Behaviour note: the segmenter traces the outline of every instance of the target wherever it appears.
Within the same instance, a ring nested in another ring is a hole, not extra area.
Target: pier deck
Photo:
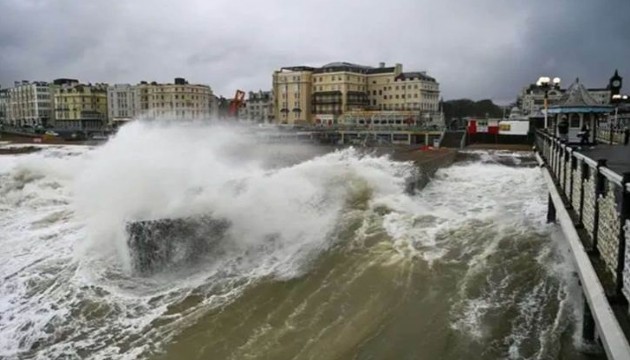
[[[597,144],[598,145],[577,150],[580,153],[594,160],[603,159],[607,159],[607,164],[606,166],[620,175],[626,172],[630,172],[630,146]]]

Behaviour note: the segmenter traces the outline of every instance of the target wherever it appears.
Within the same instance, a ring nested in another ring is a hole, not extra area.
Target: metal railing
[[[623,129],[612,129],[614,130],[606,129],[599,129],[596,136],[597,141],[607,144],[627,144],[630,136],[630,131]]]
[[[582,335],[585,341],[594,342],[596,330],[608,357],[614,359],[630,359],[630,347],[617,319],[613,315],[611,304],[626,304],[630,296],[630,251],[626,245],[630,238],[630,172],[620,174],[607,167],[607,159],[593,159],[585,155],[546,132],[538,131],[536,135],[536,148],[540,155],[539,160],[548,168],[542,172],[550,188],[548,221],[555,221],[557,206],[564,207],[558,211],[558,218],[572,250],[573,256],[584,294],[582,328]],[[576,228],[584,228],[583,235],[580,240]],[[595,263],[600,271],[594,272]]]
[[[586,231],[591,251],[602,259],[607,274],[613,281],[615,288],[611,289],[614,294],[630,300],[630,250],[626,246],[626,242],[630,235],[626,223],[630,218],[630,172],[620,174],[607,167],[607,159],[592,159],[560,141],[559,139],[539,130],[536,135],[536,147],[548,165],[558,187],[564,195],[575,216],[577,226],[583,226]]]

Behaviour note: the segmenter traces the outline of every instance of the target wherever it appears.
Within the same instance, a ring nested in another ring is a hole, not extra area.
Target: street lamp
[[[560,83],[561,79],[558,77],[553,78],[553,80],[549,77],[540,77],[536,83],[536,85],[544,90],[544,128],[547,129],[548,127],[548,91],[552,88],[558,88]]]

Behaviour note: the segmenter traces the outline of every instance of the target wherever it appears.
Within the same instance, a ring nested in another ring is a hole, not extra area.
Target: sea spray
[[[123,127],[113,139],[99,148],[53,147],[30,155],[0,157],[0,241],[3,245],[0,292],[0,357],[153,358],[333,358],[354,357],[391,358],[413,357],[457,359],[473,353],[487,359],[512,357],[543,358],[573,346],[562,341],[572,326],[572,278],[566,275],[571,266],[559,253],[561,237],[550,236],[552,227],[545,224],[543,184],[538,169],[504,165],[499,155],[484,151],[482,161],[473,160],[438,171],[431,183],[419,193],[406,192],[406,180],[414,175],[415,167],[383,157],[366,156],[355,148],[332,152],[308,145],[259,144],[253,130],[234,127],[136,121]],[[140,277],[131,270],[125,224],[131,221],[200,215],[226,219],[231,224],[224,239],[198,261]]]

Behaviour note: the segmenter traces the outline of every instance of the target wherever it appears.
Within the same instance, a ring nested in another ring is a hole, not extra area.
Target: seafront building
[[[8,89],[1,89],[0,87],[0,125],[5,125],[6,123],[7,99],[8,101]]]
[[[139,98],[137,89],[135,86],[128,84],[117,84],[111,85],[107,88],[108,119],[111,126],[116,127],[129,121],[139,115]]]
[[[8,89],[4,95],[5,119],[7,125],[14,127],[44,127],[50,125],[52,118],[52,85],[47,82],[39,81],[16,81],[13,87]]]
[[[138,85],[122,84],[109,85],[108,92],[108,114],[111,126],[116,127],[137,117],[153,118],[158,117],[165,117],[179,119],[204,119],[216,115],[217,109],[215,98],[210,87],[206,85],[191,84],[183,78],[175,78],[173,83],[162,83],[141,81]]]
[[[214,96],[210,87],[206,85],[194,84],[189,84],[184,78],[175,78],[174,83],[163,84],[142,82],[136,86],[138,99],[139,111],[139,115],[151,117],[167,116],[177,119],[199,119],[210,118]]]
[[[378,67],[374,67],[343,62],[334,62],[318,68],[306,66],[283,67],[273,73],[274,113],[275,121],[284,124],[323,124],[321,125],[364,123],[393,124],[430,122],[439,117],[439,83],[425,72],[404,72],[401,63],[390,67],[381,62]]]
[[[96,131],[104,129],[107,123],[107,84],[82,84],[74,79],[58,79],[53,81],[54,89],[54,127],[61,130],[86,131]]]
[[[517,98],[517,103],[525,115],[540,115],[544,107],[545,89],[535,84],[530,84],[522,89]],[[611,103],[612,95],[619,94],[622,84],[622,78],[616,70],[610,79],[606,87],[598,88],[588,88],[587,91],[590,97],[600,105],[607,105]],[[559,87],[547,90],[548,102],[548,106],[555,106],[562,98],[567,90]]]
[[[245,103],[245,116],[248,120],[259,123],[272,123],[274,119],[273,92],[271,91],[264,91],[260,90],[256,92],[249,91],[248,97]]]

